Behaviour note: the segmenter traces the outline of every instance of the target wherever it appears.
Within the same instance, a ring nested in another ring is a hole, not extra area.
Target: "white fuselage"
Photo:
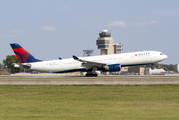
[[[85,57],[80,57],[80,59],[96,62],[102,63],[106,63],[107,65],[116,64],[120,64],[122,67],[125,66],[139,65],[146,64],[150,64],[154,63],[159,62],[167,58],[167,55],[162,54],[161,52],[153,51],[144,51],[140,52],[134,52],[118,54],[106,55],[95,56]],[[83,65],[82,67],[82,62],[75,60],[72,58],[68,59],[64,59],[45,61],[43,61],[31,63],[28,64],[31,64],[31,70],[35,70],[45,72],[58,72],[73,71],[77,71],[80,69],[84,69]]]

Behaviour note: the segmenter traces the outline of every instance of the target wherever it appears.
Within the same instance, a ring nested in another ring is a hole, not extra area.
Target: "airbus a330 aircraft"
[[[111,72],[120,71],[122,67],[140,65],[153,64],[157,62],[159,62],[167,58],[167,55],[163,54],[162,52],[154,51],[150,51],[134,52],[117,54],[107,55],[94,56],[86,57],[79,57],[73,56],[73,58],[66,59],[62,59],[45,61],[37,59],[34,57],[17,43],[12,43],[14,44],[10,44],[16,56],[20,63],[21,64],[15,63],[14,62],[14,67],[25,68],[26,68],[37,71],[46,72],[61,73],[70,72],[81,71],[85,71],[87,72],[86,76],[89,77],[89,76],[93,76],[97,77],[98,76],[97,71],[107,71]]]

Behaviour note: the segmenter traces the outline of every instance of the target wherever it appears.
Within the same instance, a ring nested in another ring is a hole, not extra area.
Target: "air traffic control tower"
[[[96,42],[96,43],[98,47],[98,49],[102,50],[101,51],[101,55],[113,54],[117,54],[122,53],[122,44],[119,43],[115,44],[114,45],[114,41],[112,37],[109,36],[111,36],[111,32],[110,34],[107,30],[103,30],[100,34],[99,32],[99,36],[100,36]]]

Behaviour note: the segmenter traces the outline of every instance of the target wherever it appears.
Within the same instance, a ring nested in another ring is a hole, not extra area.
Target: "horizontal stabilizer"
[[[23,64],[13,63],[14,67],[19,68],[23,68],[30,69],[31,68],[31,64]]]

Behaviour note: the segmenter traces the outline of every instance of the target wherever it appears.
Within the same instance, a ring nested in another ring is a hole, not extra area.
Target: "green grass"
[[[179,119],[179,85],[115,85],[58,85],[0,85],[0,119],[11,120],[17,120],[30,119],[37,120],[42,119],[51,120],[55,119],[74,120],[105,120],[134,119],[141,120],[145,119],[149,120],[168,119]]]

